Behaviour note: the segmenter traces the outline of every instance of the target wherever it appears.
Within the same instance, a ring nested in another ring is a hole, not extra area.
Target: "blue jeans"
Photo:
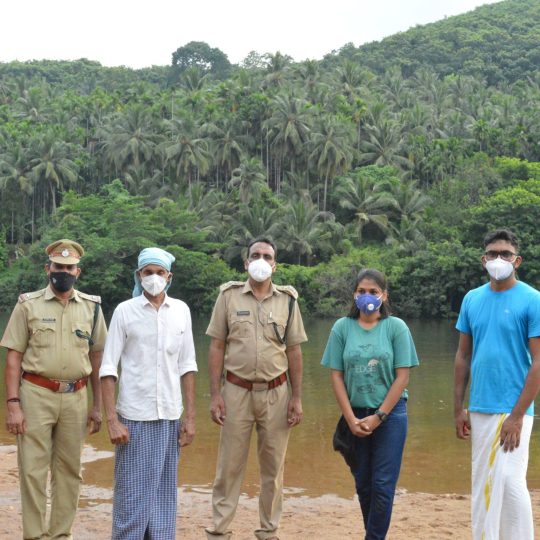
[[[356,489],[359,499],[366,533],[365,540],[384,540],[389,528],[392,511],[395,490],[400,471],[408,424],[406,403],[406,399],[400,399],[386,420],[374,431],[372,435],[364,438],[357,437],[354,442],[357,462],[355,469],[351,471],[355,479]],[[355,414],[359,419],[374,413],[373,409],[354,408]]]

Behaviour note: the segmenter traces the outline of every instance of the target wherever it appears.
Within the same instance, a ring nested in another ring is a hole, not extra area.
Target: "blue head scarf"
[[[138,257],[138,264],[137,271],[138,271],[150,264],[158,265],[170,272],[172,263],[175,261],[175,257],[170,253],[160,248],[154,247],[146,248],[141,251]],[[139,296],[144,292],[139,278],[136,271],[134,273],[134,281],[135,283],[132,295],[134,297]],[[170,287],[171,281],[166,285],[166,291]]]

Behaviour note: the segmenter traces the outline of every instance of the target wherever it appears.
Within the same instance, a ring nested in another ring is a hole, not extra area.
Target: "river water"
[[[456,440],[454,433],[452,407],[453,358],[457,344],[457,334],[451,321],[408,321],[414,338],[421,364],[412,371],[409,388],[409,430],[399,487],[412,491],[435,493],[469,493],[470,447],[468,442]],[[307,320],[305,324],[309,342],[303,346],[304,358],[304,420],[291,434],[286,461],[285,484],[287,493],[314,497],[329,493],[350,498],[353,493],[352,478],[340,455],[333,451],[331,441],[339,413],[331,388],[328,370],[320,366],[320,360],[333,320]],[[204,334],[208,319],[194,320],[194,333],[199,366],[197,381],[197,434],[194,444],[183,450],[179,471],[179,483],[188,488],[205,491],[210,489],[214,474],[219,428],[211,422],[208,411],[209,397],[206,358],[209,340]],[[112,488],[113,448],[109,442],[104,428],[101,433],[88,438],[88,443],[108,457],[85,464],[84,477],[86,483],[101,487]],[[540,488],[540,429],[536,425],[532,436],[528,479],[530,488]],[[258,473],[256,461],[255,443],[253,439],[243,490],[248,495],[255,495],[258,490]],[[5,429],[5,408],[0,406],[0,445],[14,444],[14,439]],[[2,331],[9,315],[0,313],[0,331]],[[0,401],[5,404],[5,388],[0,384]],[[0,366],[3,372],[5,353],[3,349],[0,353]]]

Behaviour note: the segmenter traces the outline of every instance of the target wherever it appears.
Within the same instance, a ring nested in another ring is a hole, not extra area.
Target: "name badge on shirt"
[[[250,315],[250,311],[248,310],[246,311],[237,311],[237,316],[248,316]]]

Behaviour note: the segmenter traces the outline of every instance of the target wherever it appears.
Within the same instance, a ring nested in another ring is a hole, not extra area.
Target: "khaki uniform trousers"
[[[27,425],[26,434],[18,436],[18,457],[23,523],[23,539],[72,539],[71,530],[78,504],[81,476],[81,453],[86,430],[87,410],[87,388],[71,393],[58,393],[22,380],[20,394],[21,402]],[[50,524],[46,524],[46,506],[47,499],[46,486],[49,466],[51,470],[51,501]]]
[[[289,398],[288,384],[283,384],[271,390],[249,391],[226,381],[222,391],[225,407],[226,419],[221,431],[216,476],[213,488],[213,528],[206,529],[208,539],[215,540],[232,538],[229,526],[233,519],[237,506],[247,461],[253,425],[256,425],[257,437],[258,459],[260,468],[261,482],[259,502],[260,528],[255,531],[255,536],[262,540],[276,535],[282,511],[283,476],[285,457],[290,430],[287,421],[287,410]]]

